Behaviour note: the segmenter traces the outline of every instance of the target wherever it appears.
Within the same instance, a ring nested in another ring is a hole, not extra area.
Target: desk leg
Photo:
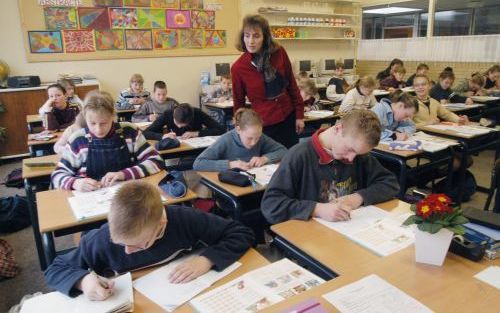
[[[232,218],[238,221],[241,221],[242,209],[240,203],[237,198],[228,193],[224,190],[218,187],[217,185],[213,184],[207,180],[203,179],[202,178],[201,182],[214,192],[219,195],[226,199],[230,202],[232,203],[234,211],[233,210]]]
[[[54,240],[54,237],[52,232],[47,232],[42,234],[42,243],[45,256],[45,258],[47,266],[51,264],[54,259],[56,255]]]
[[[400,187],[399,195],[398,199],[404,200],[405,192],[406,194],[407,182],[407,171],[406,162],[399,158],[396,160],[400,167],[399,183]]]
[[[43,252],[41,235],[39,229],[37,209],[34,192],[33,191],[33,187],[29,179],[24,180],[25,189],[30,217],[32,224],[34,238],[39,260],[41,270],[45,270],[47,266],[45,261],[45,257]]]
[[[462,198],[463,190],[464,192],[465,175],[467,167],[467,159],[469,155],[469,147],[468,143],[464,140],[460,140],[460,143],[462,147],[461,159],[460,164],[459,170],[458,187],[458,195],[460,195],[458,199],[456,199],[456,203],[461,209]]]

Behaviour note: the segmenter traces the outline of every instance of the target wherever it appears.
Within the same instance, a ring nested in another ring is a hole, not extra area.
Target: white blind
[[[360,40],[358,47],[358,60],[375,60],[384,61],[399,58],[406,61],[439,61],[462,62],[500,62],[500,34],[495,35],[461,36],[431,37],[431,38],[422,37],[412,38],[390,39]]]

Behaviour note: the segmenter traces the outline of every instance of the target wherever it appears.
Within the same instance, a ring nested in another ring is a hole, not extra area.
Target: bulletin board
[[[18,0],[25,49],[28,62],[139,58],[152,57],[202,56],[239,54],[235,47],[236,39],[240,25],[239,1],[231,0]]]

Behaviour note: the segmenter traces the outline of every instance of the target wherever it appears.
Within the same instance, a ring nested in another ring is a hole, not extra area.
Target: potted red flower
[[[446,194],[431,194],[416,204],[411,206],[411,210],[416,213],[410,216],[402,225],[416,224],[417,228],[415,234],[415,254],[417,262],[442,266],[454,234],[459,235],[463,235],[465,230],[462,224],[468,223],[468,219],[463,216],[461,208],[453,208],[451,200]]]

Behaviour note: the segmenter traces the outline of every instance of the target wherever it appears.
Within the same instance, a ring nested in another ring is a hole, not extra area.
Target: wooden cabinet
[[[34,88],[15,89],[13,88],[0,90],[0,101],[5,107],[6,111],[0,114],[0,126],[6,128],[6,141],[0,143],[0,157],[8,157],[28,153],[27,140],[28,131],[27,127],[26,116],[32,114],[38,114],[38,110],[43,103],[47,100],[47,96],[46,85]],[[93,82],[80,84],[76,86],[76,92],[82,100],[88,92],[95,89],[99,89],[99,83],[96,81],[91,81]]]

